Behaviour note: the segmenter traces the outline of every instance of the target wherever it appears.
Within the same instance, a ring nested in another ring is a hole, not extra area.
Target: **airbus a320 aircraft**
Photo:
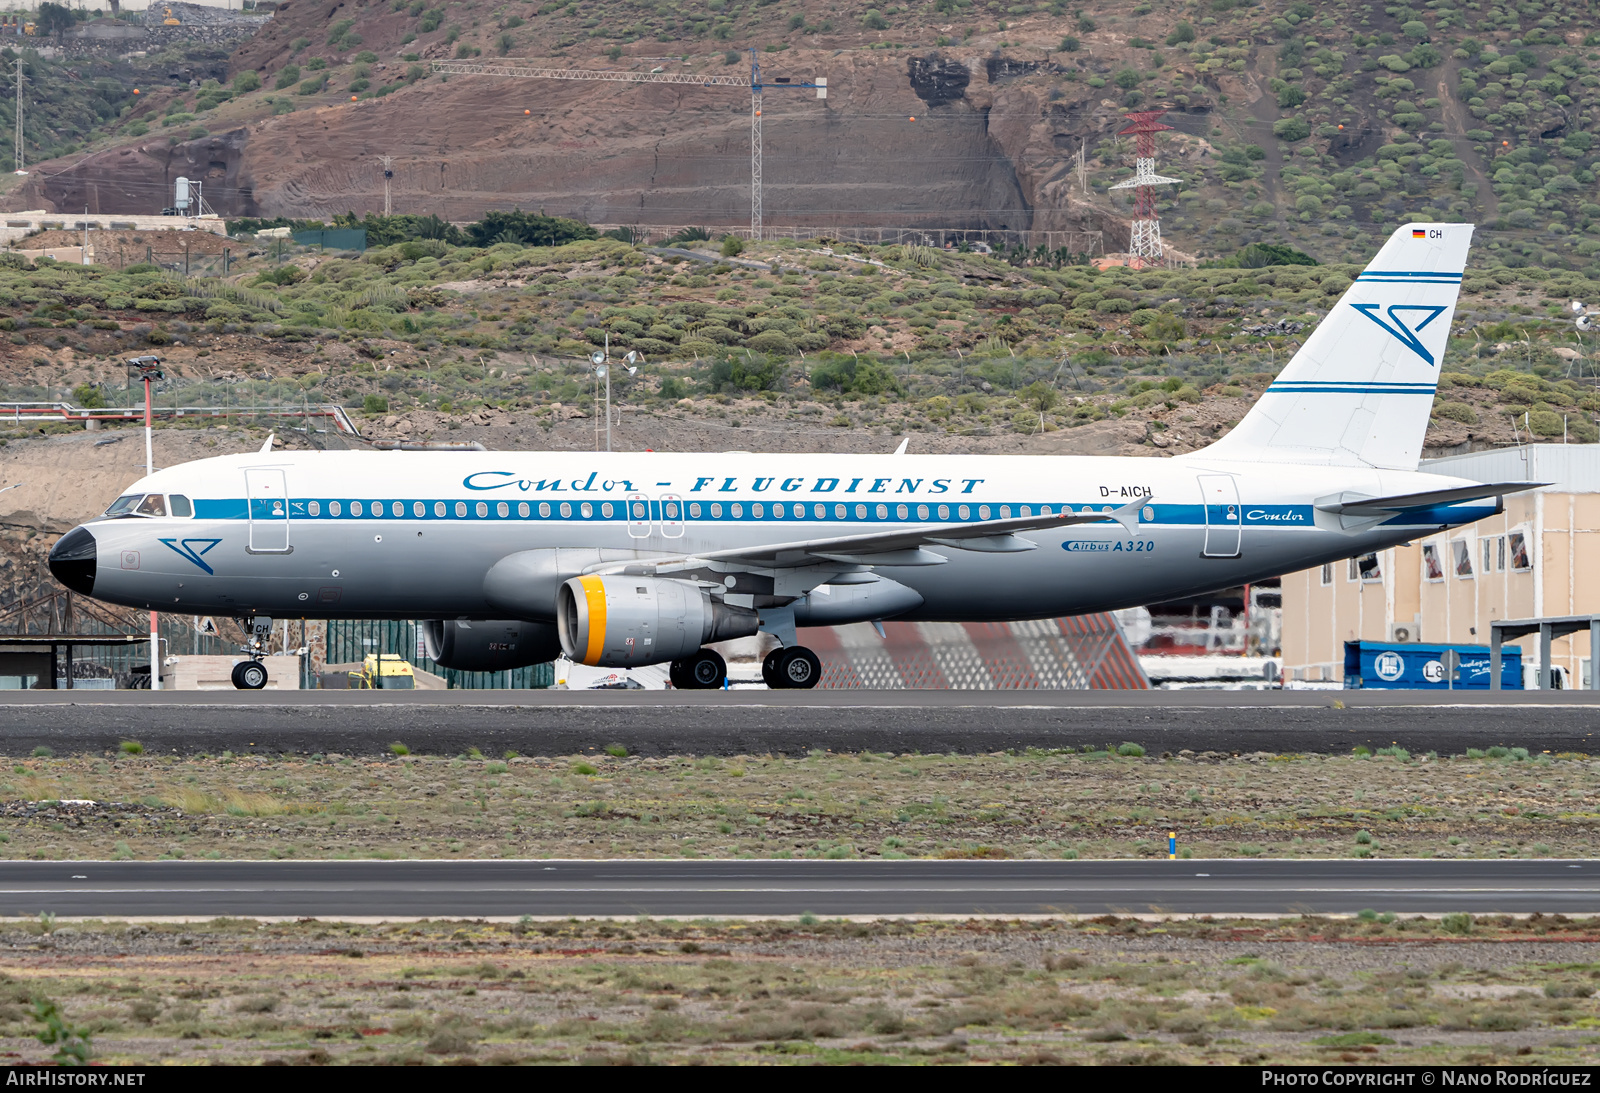
[[[233,677],[241,689],[265,685],[260,653],[274,617],[423,619],[431,656],[443,667],[494,671],[551,660],[559,651],[586,665],[624,667],[666,662],[679,688],[721,687],[727,666],[709,643],[766,632],[782,643],[762,665],[772,687],[814,687],[822,672],[817,656],[797,642],[796,626],[880,620],[1015,621],[1121,608],[1248,582],[1375,550],[1501,512],[1504,496],[1534,483],[1477,483],[1416,472],[1473,228],[1464,224],[1409,224],[1397,230],[1236,428],[1206,449],[1173,458],[497,452],[262,452],[190,462],[140,479],[101,516],[65,534],[49,556],[54,575],[71,590],[122,606],[238,617],[254,637]]]

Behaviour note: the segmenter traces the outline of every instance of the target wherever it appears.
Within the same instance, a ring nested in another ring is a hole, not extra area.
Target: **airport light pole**
[[[164,378],[164,373],[160,370],[161,358],[153,354],[130,358],[127,363],[131,366],[138,368],[143,385],[145,400],[145,426],[144,433],[147,477],[153,474],[153,436],[152,381]],[[151,690],[160,690],[160,646],[158,613],[152,609],[150,613],[150,656]]]
[[[605,449],[608,453],[612,450],[610,406],[611,400],[611,371],[609,361],[609,334],[607,332],[604,349],[591,353],[590,359],[594,366],[593,371],[597,378],[604,379],[605,383],[604,409],[606,426],[605,431],[606,442]],[[637,368],[633,362],[643,362],[642,355],[634,351],[629,351],[624,359],[628,362],[627,371],[630,376],[636,374]]]

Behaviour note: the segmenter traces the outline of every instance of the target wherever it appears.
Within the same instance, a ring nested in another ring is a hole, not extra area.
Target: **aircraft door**
[[[249,527],[249,552],[254,553],[290,553],[288,503],[285,475],[281,469],[269,468],[251,468],[245,470]]]
[[[1206,474],[1198,476],[1203,502],[1206,530],[1202,557],[1235,558],[1241,555],[1242,516],[1235,476],[1226,474]]]

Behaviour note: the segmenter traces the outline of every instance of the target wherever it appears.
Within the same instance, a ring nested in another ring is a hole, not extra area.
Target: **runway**
[[[967,753],[1139,743],[1152,755],[1190,751],[1347,753],[1357,745],[1451,754],[1498,745],[1554,752],[1600,752],[1600,691],[1472,693],[1358,691],[812,691],[808,692],[372,691],[66,691],[0,692],[0,753],[20,756],[45,746],[59,755],[113,751],[130,738],[159,753],[386,754],[396,741],[421,754],[456,755],[476,746],[485,754],[570,755],[620,743],[635,755],[803,754],[811,750]]]
[[[64,916],[285,916],[348,917],[624,916],[685,917],[817,915],[921,915],[1109,913],[1353,913],[1367,908],[1398,913],[1600,913],[1600,861],[1275,860],[1047,861],[604,861],[242,862],[0,862],[0,912],[25,917],[48,911]]]

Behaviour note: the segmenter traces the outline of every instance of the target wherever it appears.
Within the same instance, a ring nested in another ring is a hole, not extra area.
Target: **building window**
[[[1506,567],[1507,553],[1507,541],[1506,536],[1499,536],[1496,541],[1497,545],[1497,555],[1496,572],[1504,572]]]
[[[1375,553],[1369,553],[1356,558],[1355,562],[1359,577],[1362,582],[1381,582],[1383,578],[1379,556]]]
[[[1423,578],[1428,581],[1437,581],[1443,579],[1443,568],[1436,543],[1424,543],[1422,549]]]
[[[1469,541],[1464,539],[1457,539],[1452,544],[1455,575],[1461,579],[1471,579],[1474,575],[1471,547]]]
[[[1333,582],[1333,567],[1331,563],[1326,563],[1321,566],[1320,577],[1320,582],[1322,586],[1330,586]]]
[[[1480,540],[1481,548],[1481,571],[1487,574],[1493,571],[1492,559],[1493,555],[1493,540],[1487,537]]]
[[[1512,569],[1518,571],[1526,571],[1531,570],[1531,560],[1528,550],[1525,534],[1521,532],[1512,532],[1509,536],[1509,542],[1510,564]]]
[[[1359,573],[1356,557],[1353,556],[1347,559],[1347,574],[1346,578],[1348,582],[1356,582],[1359,578]]]

